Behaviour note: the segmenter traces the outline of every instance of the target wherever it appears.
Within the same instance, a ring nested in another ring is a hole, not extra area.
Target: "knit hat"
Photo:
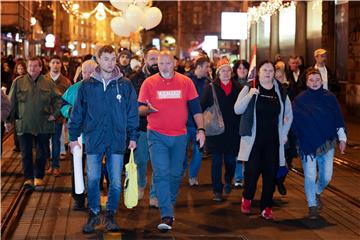
[[[319,55],[322,55],[327,53],[327,50],[320,48],[318,50],[317,48],[314,52],[314,55],[315,57]]]
[[[227,58],[223,58],[220,60],[219,61],[217,65],[216,73],[217,75],[219,71],[224,67],[229,67],[231,69],[230,63],[229,62]]]
[[[119,51],[119,57],[122,55],[127,55],[130,59],[132,55],[131,53],[128,49],[124,48],[120,48]]]

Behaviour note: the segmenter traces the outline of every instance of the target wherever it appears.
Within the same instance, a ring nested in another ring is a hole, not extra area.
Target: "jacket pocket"
[[[50,89],[42,88],[40,88],[40,98],[42,102],[48,102],[50,99]]]
[[[29,90],[27,89],[19,89],[17,92],[17,100],[20,102],[26,102],[26,101],[28,97]]]

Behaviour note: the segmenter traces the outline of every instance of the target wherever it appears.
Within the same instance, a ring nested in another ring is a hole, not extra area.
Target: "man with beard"
[[[149,151],[147,141],[147,123],[146,116],[140,116],[139,132],[139,136],[137,144],[137,148],[135,151],[135,160],[137,165],[138,173],[139,199],[142,199],[144,194],[144,190],[146,186],[147,167],[147,163],[149,159]],[[154,74],[158,73],[158,68],[157,61],[159,53],[158,49],[151,49],[146,52],[144,59],[145,63],[141,71],[133,73],[130,77],[138,96],[141,86],[146,79]],[[155,191],[151,184],[150,191],[150,207],[158,207],[158,203]]]
[[[203,127],[203,117],[199,99],[195,86],[191,79],[179,73],[174,71],[174,56],[168,51],[163,51],[159,53],[158,60],[159,73],[147,78],[142,85],[140,91],[138,100],[139,104],[139,111],[141,116],[147,116],[148,123],[147,127],[148,131],[147,134],[151,163],[153,171],[153,178],[161,216],[161,222],[158,226],[159,231],[166,231],[171,230],[174,220],[174,207],[176,200],[182,177],[182,172],[187,140],[187,134],[186,125],[189,108],[194,118],[198,130],[196,140],[200,142],[200,147],[204,146],[205,136],[205,131]]]
[[[132,73],[133,72],[130,65],[131,56],[132,56],[131,52],[127,49],[120,49],[119,54],[118,61],[118,65],[120,69],[120,70],[124,75],[125,77],[129,77]]]

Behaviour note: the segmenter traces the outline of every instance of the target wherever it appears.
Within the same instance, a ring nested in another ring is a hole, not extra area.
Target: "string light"
[[[102,2],[98,3],[96,7],[92,10],[88,12],[82,12],[81,13],[79,4],[72,2],[74,1],[68,0],[60,0],[60,4],[61,3],[63,8],[67,13],[75,16],[81,19],[86,19],[90,18],[93,14],[95,14],[95,18],[99,21],[103,21],[106,17],[106,13],[110,14],[112,16],[121,16],[122,14],[121,12],[115,11],[114,11],[105,6]]]
[[[266,2],[261,2],[259,6],[255,7],[250,7],[248,10],[247,15],[248,13],[249,24],[259,22],[259,20],[263,20],[269,16],[275,15],[279,11],[280,11],[285,8],[290,7],[295,7],[296,3],[295,1],[288,2],[284,3],[283,0],[270,0]]]

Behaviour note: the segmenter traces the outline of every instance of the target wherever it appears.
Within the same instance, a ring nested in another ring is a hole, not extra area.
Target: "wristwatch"
[[[206,132],[204,128],[198,128],[197,131],[200,132],[198,131],[203,131],[205,135],[205,131]]]

